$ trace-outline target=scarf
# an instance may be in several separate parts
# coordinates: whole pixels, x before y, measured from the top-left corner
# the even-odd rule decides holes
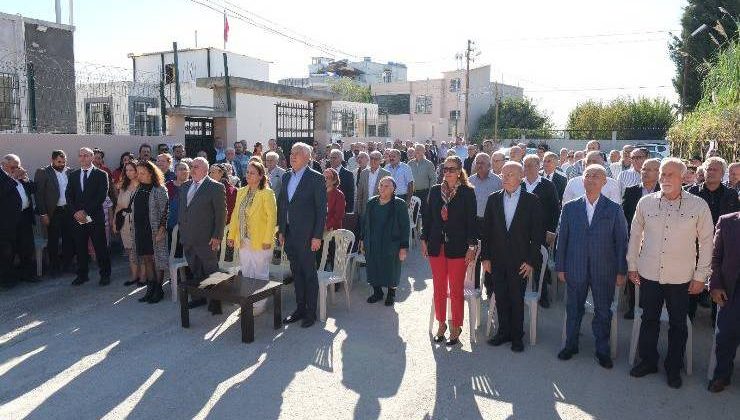
[[[446,181],[443,181],[441,185],[441,196],[443,203],[441,210],[441,217],[444,222],[447,222],[448,218],[448,204],[455,196],[460,183],[459,180],[453,187],[449,187]]]

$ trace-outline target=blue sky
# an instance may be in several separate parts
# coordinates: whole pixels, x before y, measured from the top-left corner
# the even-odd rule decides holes
[[[680,20],[685,0],[568,0],[470,1],[441,2],[423,1],[323,2],[275,0],[259,2],[227,0],[293,31],[357,57],[370,56],[376,61],[396,61],[407,63],[410,79],[438,78],[442,71],[457,69],[455,54],[463,50],[467,39],[474,39],[480,51],[476,63],[492,65],[493,79],[524,87],[527,96],[552,117],[557,128],[564,127],[568,113],[577,103],[590,99],[607,101],[618,96],[662,96],[677,103],[671,84],[674,68],[667,51],[668,31],[680,32]],[[222,47],[222,15],[189,0],[77,0],[74,5],[75,45],[76,60],[98,64],[131,67],[127,54],[170,49],[174,40],[181,48],[194,47],[194,32],[198,31],[198,46]],[[229,19],[231,31],[227,50],[271,61],[270,78],[275,81],[281,78],[305,76],[312,56],[322,56],[326,53],[266,32],[233,17]],[[54,21],[54,2],[50,0],[2,0],[0,11]],[[68,0],[62,0],[63,22],[68,22]],[[209,0],[222,5],[224,0]]]

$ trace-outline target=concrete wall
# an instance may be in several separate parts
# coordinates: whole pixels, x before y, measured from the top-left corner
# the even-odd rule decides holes
[[[77,167],[77,153],[81,147],[99,148],[106,153],[105,163],[111,170],[118,166],[119,157],[124,152],[128,151],[136,154],[140,145],[144,143],[150,144],[154,150],[158,143],[176,144],[178,140],[174,137],[168,136],[139,136],[97,135],[51,134],[21,133],[17,134],[8,134],[0,133],[0,156],[10,153],[16,154],[20,157],[23,167],[32,174],[38,168],[48,165],[52,150],[62,149],[66,152],[70,166]]]

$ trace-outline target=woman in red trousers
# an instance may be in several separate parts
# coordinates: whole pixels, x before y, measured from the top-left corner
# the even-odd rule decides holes
[[[431,187],[423,214],[423,229],[421,237],[422,254],[428,257],[433,275],[435,315],[439,325],[433,341],[444,342],[447,329],[446,301],[448,294],[451,301],[452,323],[446,345],[457,345],[462,329],[464,305],[464,279],[467,266],[475,260],[476,250],[478,243],[478,229],[476,219],[476,199],[473,189],[463,168],[463,163],[458,156],[448,156],[442,164],[443,177],[442,183]]]

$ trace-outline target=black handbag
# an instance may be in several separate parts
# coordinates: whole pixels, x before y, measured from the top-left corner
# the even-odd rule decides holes
[[[132,209],[131,206],[136,195],[135,192],[131,198],[129,204],[126,208],[119,210],[115,215],[115,225],[116,231],[120,232],[124,224],[125,220],[125,213],[131,213]]]

